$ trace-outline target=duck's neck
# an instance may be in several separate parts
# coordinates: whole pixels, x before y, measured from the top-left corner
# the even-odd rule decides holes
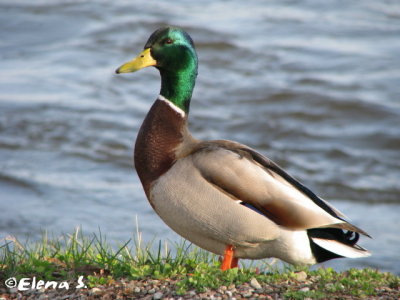
[[[191,97],[194,87],[197,74],[197,58],[194,53],[190,55],[181,57],[180,63],[182,67],[168,65],[163,68],[159,68],[161,77],[161,87],[160,96],[149,111],[139,131],[136,141],[134,157],[136,169],[145,191],[149,198],[150,184],[170,169],[176,160],[176,151],[184,143],[192,139],[187,129],[187,117],[189,110]]]
[[[147,115],[140,129],[136,140],[134,156],[135,167],[147,195],[149,198],[149,189],[152,182],[167,171],[172,166],[176,159],[176,150],[183,141],[187,132],[187,128],[186,123],[187,117],[181,110],[177,108],[169,101],[160,96],[153,105]]]
[[[186,113],[184,114],[188,114],[190,105],[190,102],[195,84],[197,73],[197,64],[193,64],[182,70],[178,72],[172,72],[168,70],[164,70],[160,69],[161,81],[161,88],[160,95],[167,99]]]

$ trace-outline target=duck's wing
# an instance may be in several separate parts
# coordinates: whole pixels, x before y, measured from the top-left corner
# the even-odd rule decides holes
[[[343,229],[361,233],[368,236],[367,233],[344,220],[344,215],[316,195],[273,162],[249,147],[238,143],[223,140],[200,142],[197,147],[190,154],[197,169],[213,188],[216,188],[230,196],[234,200],[239,200],[256,209],[276,223],[287,228],[297,230],[330,227]]]

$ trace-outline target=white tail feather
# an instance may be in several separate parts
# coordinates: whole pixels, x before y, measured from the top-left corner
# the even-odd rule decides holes
[[[368,251],[358,246],[356,246],[360,248],[358,249],[353,247],[342,243],[335,240],[316,238],[312,237],[313,242],[317,244],[319,246],[331,252],[344,257],[353,258],[367,257],[371,255],[372,254]]]

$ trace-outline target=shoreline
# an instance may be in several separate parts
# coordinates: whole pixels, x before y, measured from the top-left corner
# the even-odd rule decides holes
[[[221,271],[219,257],[198,248],[184,241],[173,245],[172,249],[162,241],[158,241],[158,247],[153,247],[152,243],[142,245],[142,236],[138,230],[133,247],[128,247],[130,240],[115,251],[107,242],[103,235],[84,236],[78,227],[74,233],[50,239],[44,234],[41,243],[23,245],[15,238],[8,239],[0,248],[0,299],[61,299],[194,299],[367,299],[400,299],[400,276],[390,273],[368,268],[358,269],[354,268],[339,272],[331,268],[319,268],[314,270],[304,267],[285,266],[280,268],[260,262],[250,266]]]
[[[194,289],[182,290],[181,280],[190,280],[190,275],[183,279],[154,279],[130,280],[126,279],[114,280],[110,276],[105,284],[80,289],[76,289],[71,281],[71,289],[33,289],[21,292],[16,288],[10,289],[0,288],[0,299],[99,299],[146,299],[150,300],[169,299],[272,299],[400,299],[400,292],[399,281],[397,281],[397,287],[392,284],[385,284],[373,287],[373,294],[367,294],[347,287],[338,285],[335,279],[329,282],[324,282],[325,289],[321,289],[320,279],[303,271],[293,272],[293,278],[274,283],[267,283],[253,276],[250,281],[239,284],[222,285],[216,288]]]

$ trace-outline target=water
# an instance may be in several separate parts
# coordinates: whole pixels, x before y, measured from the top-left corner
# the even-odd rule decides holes
[[[136,55],[142,48],[150,33],[163,24],[183,26],[195,40],[200,62],[199,75],[192,103],[190,128],[196,137],[204,139],[226,138],[242,142],[269,156],[317,193],[345,212],[353,222],[371,234],[374,240],[363,239],[361,244],[373,252],[373,257],[356,260],[336,260],[324,265],[339,269],[370,266],[400,274],[400,183],[400,87],[400,5],[398,1],[277,1],[205,1],[198,3],[181,0],[172,4],[167,1],[54,1],[2,0],[0,7],[0,238],[10,235],[35,240],[46,230],[56,235],[81,225],[86,233],[101,231],[114,243],[123,243],[134,235],[137,215],[144,236],[180,240],[177,236],[161,222],[148,204],[132,165],[132,148],[139,126],[159,90],[159,75],[155,69],[147,69],[135,74],[120,76],[113,74],[116,67]]]

